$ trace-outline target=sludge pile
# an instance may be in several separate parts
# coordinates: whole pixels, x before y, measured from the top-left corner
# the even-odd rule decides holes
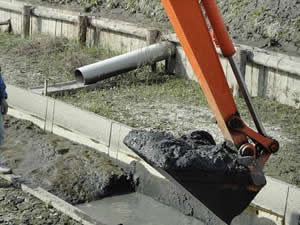
[[[124,138],[124,144],[131,149],[148,163],[160,172],[162,170],[175,180],[193,195],[215,214],[224,221],[229,224],[235,216],[239,215],[250,203],[258,192],[249,191],[247,187],[253,184],[252,175],[247,167],[241,163],[243,159],[234,148],[230,147],[228,143],[224,142],[223,144],[217,145],[210,134],[204,131],[196,131],[184,136],[177,138],[171,134],[166,132],[162,132],[138,130],[133,130]]]
[[[204,131],[196,131],[184,136],[177,138],[171,134],[166,132],[161,132],[136,130],[129,133],[124,140],[124,143],[131,149],[143,158],[153,166],[166,170],[180,170],[197,169],[197,170],[214,174],[225,175],[248,174],[248,169],[239,163],[239,156],[236,151],[229,147],[226,142],[221,145],[217,145],[210,134]]]

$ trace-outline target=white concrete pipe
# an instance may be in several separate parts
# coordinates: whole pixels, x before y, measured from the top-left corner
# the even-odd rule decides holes
[[[121,55],[92,64],[81,67],[75,70],[75,77],[77,81],[85,84],[86,85],[98,82],[98,81],[118,75],[122,73],[130,71],[142,66],[147,65],[151,65],[159,61],[166,59],[175,54],[176,50],[175,44],[171,42],[166,41],[160,43],[154,44],[150,46]]]

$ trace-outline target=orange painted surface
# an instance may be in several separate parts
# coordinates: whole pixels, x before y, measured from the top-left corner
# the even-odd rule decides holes
[[[229,132],[225,122],[238,111],[235,104],[217,53],[215,48],[198,0],[171,0],[162,0],[163,4],[188,59],[192,66],[198,80],[207,99],[211,109],[216,117],[218,124],[226,139],[231,140],[237,146],[247,142],[247,138],[244,134],[237,132]]]
[[[220,46],[222,52],[225,57],[230,57],[234,55],[236,51],[235,50],[234,46],[230,37],[219,10],[217,4],[216,0],[202,0],[202,4],[205,9],[206,14],[209,20],[212,27],[217,40]]]
[[[210,107],[226,140],[231,140],[238,149],[243,145],[249,143],[248,138],[253,140],[257,143],[261,144],[266,150],[263,155],[259,158],[259,163],[262,167],[270,155],[270,149],[274,150],[274,146],[278,151],[277,144],[273,145],[275,140],[264,136],[249,128],[240,118],[231,91],[229,87],[217,53],[209,30],[200,5],[198,0],[161,0],[172,24],[176,32],[180,42],[199,82],[201,87]],[[231,57],[236,52],[226,29],[215,0],[202,0],[206,12],[212,24],[213,30],[225,56]],[[242,124],[240,128],[233,128],[229,129],[227,125],[228,121],[233,118],[237,119]]]

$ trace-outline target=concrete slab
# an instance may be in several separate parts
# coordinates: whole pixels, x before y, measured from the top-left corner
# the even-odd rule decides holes
[[[109,145],[111,125],[112,121],[102,117],[90,112],[82,110],[73,106],[67,104],[63,102],[56,100],[55,106],[54,123],[56,124],[83,134],[107,146]]]
[[[265,91],[266,97],[272,98],[276,97],[276,90],[274,85],[275,77],[275,73],[274,69],[270,68],[266,68],[265,70],[266,82],[266,88],[267,90]]]
[[[149,32],[148,29],[141,27],[139,27],[134,24],[122,21],[109,19],[105,18],[96,18],[98,19],[92,18],[91,23],[91,25],[95,27],[99,27],[102,29],[110,31],[119,32],[123,34],[125,34],[135,36],[137,37],[146,39]]]
[[[282,225],[284,224],[283,219],[283,217],[272,215],[264,211],[253,207],[250,207],[247,209],[240,215],[234,219],[231,225]]]
[[[293,59],[293,58],[283,54],[278,54],[270,52],[253,51],[253,55],[250,56],[249,59],[250,60],[257,64],[264,65],[270,68],[272,68],[278,70],[295,74],[300,75],[300,63],[299,59]]]
[[[112,122],[111,128],[110,139],[108,153],[111,158],[116,159],[117,159],[118,155],[118,152],[120,147],[119,143],[120,135],[121,124],[120,123]]]
[[[125,138],[132,129],[133,128],[128,127],[123,125],[124,126],[121,126],[119,138],[119,147],[120,145],[119,152],[126,154],[129,157],[135,159],[140,160],[140,157],[136,154],[123,143],[124,138]]]
[[[279,93],[278,96],[277,100],[281,103],[286,104],[287,98],[287,92],[289,88],[288,84],[288,80],[289,76],[287,72],[280,72],[282,73],[277,73],[279,78],[278,84],[277,85],[278,89],[277,89]],[[295,97],[296,99],[296,96]]]
[[[270,213],[276,215],[284,217],[285,213],[287,199],[288,191],[288,186],[286,183],[282,182],[279,181],[269,177],[267,177],[267,184],[260,192],[253,201],[253,205],[266,210]]]
[[[253,74],[252,70],[253,71],[252,67],[253,69],[253,64],[248,62],[246,65],[245,79],[246,85],[249,91],[249,92],[251,96],[252,84],[252,72]]]
[[[54,119],[55,103],[56,102],[55,99],[50,98],[46,98],[46,102],[45,117],[45,124],[44,129],[49,132],[51,132],[53,131]]]
[[[288,196],[286,212],[285,217],[285,224],[290,225],[299,225],[300,223],[300,189],[295,187],[290,187]]]
[[[134,160],[140,160],[140,157],[131,150],[125,145],[124,146],[123,140],[128,133],[132,130],[132,128],[122,124],[114,122],[112,125],[111,135],[109,151],[109,156],[115,159],[117,159],[126,163],[129,163]]]
[[[11,85],[7,85],[7,92],[9,93],[8,104],[13,107],[15,107],[23,111],[27,112],[40,118],[45,118],[46,100],[45,96],[41,96],[23,89]]]
[[[79,83],[76,81],[71,81],[69,82],[65,82],[52,85],[48,86],[47,92],[50,93],[72,92],[82,89],[89,90],[90,90],[103,87],[103,84],[99,82],[91,85],[84,85],[83,83]],[[35,87],[30,89],[32,90],[32,91],[38,94],[43,95],[44,93],[44,87]]]
[[[76,143],[82,144],[94,149],[102,153],[108,154],[108,147],[100,143],[98,143],[89,138],[84,136],[81,134],[70,131],[54,124],[53,129],[53,133],[59,136],[63,137],[72,141]],[[16,118],[18,118],[23,120],[27,120],[32,122],[36,125],[42,129],[43,129],[45,124],[43,119],[38,119],[38,118],[11,108],[9,108],[8,114]]]
[[[58,9],[53,9],[53,7],[50,11],[49,8],[41,6],[36,6],[33,11],[33,15],[40,17],[53,19],[57,19],[63,21],[71,22],[73,23],[77,23],[78,21],[78,15],[77,15],[71,11],[69,11]]]
[[[253,64],[252,70],[251,83],[251,90],[249,90],[250,93],[252,97],[256,97],[260,94],[259,93],[260,71],[261,69],[259,65],[257,65]]]

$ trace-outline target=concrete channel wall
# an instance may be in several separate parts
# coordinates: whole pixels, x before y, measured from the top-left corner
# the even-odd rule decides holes
[[[168,40],[177,44],[177,53],[175,58],[168,63],[169,72],[195,79],[193,71],[175,35],[168,33],[163,33],[155,29],[141,27],[131,23],[103,18],[97,18],[87,14],[85,15],[77,12],[38,6],[29,6],[21,2],[13,0],[0,0],[0,21],[11,20],[11,25],[13,32],[25,36],[31,36],[39,33],[48,34],[57,37],[64,37],[70,39],[84,41],[88,46],[97,45],[118,52],[123,53],[141,48],[162,40]],[[236,45],[237,53],[245,78],[250,94],[255,97],[258,96],[265,97],[299,108],[300,104],[300,58],[270,52],[260,49],[242,45]],[[226,59],[220,56],[221,63],[225,72],[230,87],[234,95],[238,95],[238,87],[230,67]],[[6,29],[4,25],[1,29]]]
[[[236,60],[239,62],[241,70],[244,76],[250,94],[254,97],[260,96],[261,97],[267,97],[273,100],[299,108],[300,106],[300,58],[272,52],[256,48],[243,45],[235,45],[237,53],[236,54]],[[175,34],[163,34],[162,38],[173,42],[177,44],[177,53],[176,62],[171,66],[174,73],[188,76],[191,79],[195,79],[192,68],[186,57],[184,52]],[[219,53],[221,63],[230,87],[234,95],[238,95],[238,86],[228,60],[222,56],[221,52],[218,48],[218,55]]]
[[[132,128],[125,125],[100,116],[93,113],[82,110],[58,100],[33,93],[29,91],[14,86],[8,85],[7,89],[10,96],[8,100],[10,105],[9,114],[19,118],[30,120],[40,126],[41,128],[72,140],[89,146],[109,155],[110,157],[127,165],[135,161],[142,165],[147,170],[148,176],[152,176],[161,181],[165,187],[169,182],[153,168],[147,164],[123,144],[123,139]],[[268,185],[263,189],[255,199],[250,207],[240,216],[235,219],[233,225],[284,225],[299,225],[300,217],[300,189],[286,183],[268,177]],[[147,189],[154,189],[158,192],[164,192],[164,187],[157,188],[156,184],[149,182]],[[204,222],[211,221],[211,215],[204,210],[206,214],[203,214]],[[198,212],[204,209],[195,208],[194,210]],[[219,220],[213,224],[222,224]]]

